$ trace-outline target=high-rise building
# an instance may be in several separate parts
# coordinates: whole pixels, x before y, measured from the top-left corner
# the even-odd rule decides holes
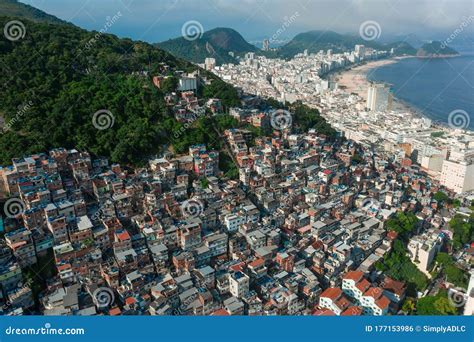
[[[368,93],[366,107],[371,111],[384,111],[391,110],[392,106],[392,96],[390,92],[390,88],[385,84],[375,83],[369,84]]]
[[[418,235],[411,238],[407,246],[410,258],[415,264],[419,270],[426,274],[429,274],[429,270],[434,259],[437,253],[440,251],[442,243],[442,239],[435,231],[431,231],[422,235]]]
[[[205,61],[205,69],[208,70],[213,70],[216,65],[216,61],[215,58],[206,58]]]
[[[444,160],[442,167],[440,180],[440,184],[453,191],[457,193],[467,192],[473,190],[474,190],[474,177],[472,176],[474,173],[474,162],[471,160],[456,161],[454,160]]]
[[[355,49],[354,50],[358,57],[364,57],[365,55],[366,50],[364,45],[355,45]]]
[[[270,43],[268,39],[264,39],[263,42],[262,50],[265,51],[269,51],[270,49]]]

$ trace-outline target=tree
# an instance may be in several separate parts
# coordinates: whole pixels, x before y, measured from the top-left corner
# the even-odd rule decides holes
[[[205,189],[208,188],[209,184],[209,182],[207,178],[202,178],[200,181],[201,188]]]
[[[229,84],[219,79],[215,79],[209,84],[205,85],[202,91],[204,97],[208,99],[211,98],[219,98],[225,108],[239,106],[241,103],[239,96],[235,88]]]
[[[436,258],[436,262],[445,266],[448,265],[452,264],[452,258],[449,254],[442,252],[441,252],[437,254]]]
[[[456,315],[457,311],[456,307],[451,303],[447,297],[447,292],[443,290],[439,292],[436,296],[426,296],[418,300],[416,308],[417,312],[417,315]]]
[[[461,215],[456,215],[450,220],[449,224],[450,228],[453,232],[453,247],[456,249],[460,249],[466,244],[474,240],[474,214],[470,214],[472,215],[468,218]]]
[[[179,81],[177,77],[172,76],[168,76],[164,78],[161,86],[161,90],[165,93],[169,93],[174,92],[177,90]]]
[[[411,298],[407,298],[404,302],[402,306],[402,311],[403,311],[408,314],[412,314],[415,310],[416,308],[416,304],[415,300]]]
[[[407,283],[407,292],[412,296],[416,296],[416,292],[425,289],[428,284],[428,278],[414,265],[406,254],[407,252],[404,244],[400,239],[396,239],[392,251],[384,258],[382,262],[376,264],[377,270],[382,271],[395,280],[403,281]]]
[[[406,213],[399,211],[394,217],[387,220],[386,224],[388,231],[394,231],[398,233],[401,238],[407,239],[410,234],[413,233],[418,222],[418,218],[414,214],[410,212]]]
[[[450,198],[446,195],[447,194],[441,191],[439,191],[435,193],[433,197],[437,202],[442,203],[447,202],[449,199]]]

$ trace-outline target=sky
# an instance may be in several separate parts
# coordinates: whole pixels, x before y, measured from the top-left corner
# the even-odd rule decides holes
[[[150,42],[158,42],[180,36],[184,25],[188,22],[197,23],[206,31],[216,27],[229,27],[238,31],[249,41],[271,37],[280,29],[284,28],[283,33],[278,34],[280,39],[290,39],[296,34],[311,30],[330,30],[342,33],[352,33],[357,34],[364,23],[376,23],[379,28],[379,39],[388,41],[397,36],[414,34],[421,39],[446,39],[462,26],[462,32],[457,34],[474,34],[474,0],[20,0],[31,5],[86,29],[100,30],[115,15],[117,19],[106,31],[117,35]]]

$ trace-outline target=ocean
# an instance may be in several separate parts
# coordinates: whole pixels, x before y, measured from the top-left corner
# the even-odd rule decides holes
[[[411,58],[402,59],[395,63],[372,69],[368,72],[367,78],[372,81],[390,83],[393,95],[433,121],[452,125],[453,118],[457,116],[461,121],[455,122],[455,126],[474,130],[474,55],[464,55],[451,58],[427,59]]]

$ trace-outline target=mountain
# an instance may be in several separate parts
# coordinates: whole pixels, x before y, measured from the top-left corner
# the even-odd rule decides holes
[[[331,49],[335,52],[341,52],[353,50],[353,49],[356,44],[360,44],[379,50],[389,50],[393,47],[396,55],[407,54],[415,54],[416,50],[409,43],[397,42],[388,44],[384,44],[374,41],[368,41],[361,38],[362,37],[346,34],[341,34],[331,31],[308,31],[310,32],[301,33],[296,36],[289,42],[279,49],[279,55],[284,58],[290,58],[297,54],[302,52],[307,49],[309,53],[316,53],[322,50],[326,50]]]
[[[401,34],[391,35],[385,36],[387,41],[396,41],[405,42],[412,46],[416,48],[421,46],[425,42],[417,35],[412,33],[410,34]]]
[[[347,35],[343,35],[332,31],[321,31],[316,30],[312,31],[306,32],[297,35],[289,42],[279,49],[279,54],[285,58],[290,58],[297,54],[302,52],[307,49],[309,53],[315,53],[324,50],[332,49],[334,52],[338,52],[353,49],[354,45],[359,44],[363,44],[363,40],[359,38]]]
[[[41,22],[55,24],[69,24],[69,23],[29,5],[21,3],[16,0],[0,0],[0,15],[14,17],[23,19],[27,19],[36,22]]]
[[[394,55],[407,55],[412,56],[416,54],[417,50],[417,49],[413,47],[410,43],[403,41],[396,41],[396,42],[383,45],[383,49],[390,51],[393,47],[394,51]]]
[[[190,38],[180,37],[156,44],[159,47],[178,57],[182,58],[195,63],[203,63],[206,58],[211,57],[215,58],[218,64],[225,63],[231,63],[236,62],[236,57],[244,54],[248,52],[257,52],[259,49],[245,40],[237,31],[229,28],[216,28],[209,31],[204,32],[200,38],[192,40]],[[228,52],[233,52],[235,57],[230,56]]]
[[[433,42],[423,44],[417,51],[416,56],[422,58],[434,58],[441,57],[456,56],[460,54],[457,51],[449,47],[438,41],[431,41]]]

